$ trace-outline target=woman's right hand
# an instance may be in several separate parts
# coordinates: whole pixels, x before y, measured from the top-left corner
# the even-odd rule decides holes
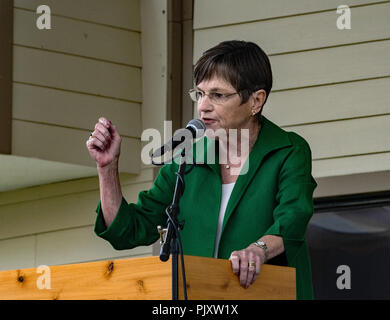
[[[92,133],[90,137],[86,142],[86,145],[90,155],[95,161],[98,168],[103,168],[112,164],[118,164],[120,152],[121,138],[115,126],[107,119],[101,116],[95,126],[95,129]]]

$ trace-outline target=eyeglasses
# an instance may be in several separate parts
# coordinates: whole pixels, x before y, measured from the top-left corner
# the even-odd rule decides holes
[[[229,97],[239,93],[236,93],[238,92],[227,94],[226,94],[215,92],[206,93],[195,89],[191,89],[188,93],[193,101],[199,103],[202,98],[207,95],[212,102],[218,104],[222,104],[226,102],[229,98]]]

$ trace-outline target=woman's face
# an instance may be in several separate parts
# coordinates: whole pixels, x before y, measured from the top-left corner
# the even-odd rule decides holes
[[[207,129],[211,129],[215,131],[218,129],[236,129],[249,128],[253,125],[253,121],[256,121],[252,115],[252,108],[253,100],[251,96],[246,103],[241,104],[241,97],[237,94],[230,95],[223,103],[216,103],[210,100],[208,94],[215,92],[222,94],[228,94],[237,93],[234,87],[224,79],[214,76],[212,79],[202,81],[198,84],[196,89],[206,94],[197,104],[198,115],[205,124]]]

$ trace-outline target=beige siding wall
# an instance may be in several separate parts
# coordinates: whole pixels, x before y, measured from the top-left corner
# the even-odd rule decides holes
[[[85,147],[85,141],[99,116],[105,115],[116,124],[123,138],[120,161],[122,172],[120,176],[123,194],[128,202],[136,202],[139,191],[149,189],[154,179],[154,168],[142,164],[140,160],[141,143],[140,136],[143,129],[153,127],[161,130],[166,111],[166,1],[154,0],[143,3],[139,0],[117,0],[108,2],[104,0],[68,1],[45,1],[52,9],[52,30],[38,31],[35,27],[35,10],[41,1],[15,0],[14,72],[13,103],[13,142],[14,154],[93,166]],[[148,255],[152,255],[152,246],[118,251],[113,249],[109,243],[95,236],[93,229],[96,216],[95,210],[99,199],[99,182],[97,176],[0,193],[0,270],[25,268],[43,265],[52,265]]]
[[[349,1],[297,1],[219,0],[213,1],[195,0],[194,19],[194,63],[204,50],[224,40],[235,39],[257,42],[270,57],[274,75],[273,91],[262,113],[284,129],[300,133],[309,143],[313,153],[313,175],[320,182],[315,195],[324,196],[344,193],[365,192],[390,189],[390,183],[384,184],[374,173],[390,174],[390,142],[387,135],[390,124],[390,67],[389,63],[390,49],[390,1],[353,0]],[[336,25],[337,18],[336,7],[341,4],[349,5],[351,10],[351,30],[339,30]],[[356,180],[360,181],[360,188],[356,188]]]
[[[39,30],[36,26],[37,15],[36,10],[42,1],[28,1],[16,0],[14,4],[14,59],[13,78],[14,82],[12,154],[81,165],[95,166],[86,151],[84,143],[99,117],[104,115],[116,123],[123,138],[124,146],[120,171],[131,173],[140,173],[140,160],[138,156],[140,149],[142,89],[141,70],[141,33],[139,0],[129,1],[120,0],[111,2],[87,0],[81,4],[77,1],[48,1],[44,3],[50,6],[52,30]]]
[[[26,189],[1,193],[0,198],[0,270],[24,268],[42,265],[50,265],[74,263],[115,258],[149,255],[153,252],[151,246],[118,251],[112,248],[109,243],[95,236],[93,229],[96,216],[95,210],[99,199],[99,185],[98,178],[84,179],[35,187]],[[126,174],[121,174],[122,191],[127,201],[132,202],[136,201],[138,192],[149,188],[153,177],[153,170],[145,169],[137,176]]]

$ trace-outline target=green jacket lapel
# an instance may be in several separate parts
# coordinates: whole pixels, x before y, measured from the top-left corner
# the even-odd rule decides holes
[[[265,117],[262,116],[260,133],[253,147],[247,160],[248,170],[246,174],[240,175],[237,179],[227,206],[224,219],[222,232],[248,186],[259,169],[263,160],[267,154],[274,150],[291,145],[287,132],[283,130]],[[198,141],[194,144],[193,157],[196,165],[205,165],[212,169],[216,179],[220,179],[220,184],[222,184],[218,153],[218,143],[214,140],[205,137]],[[213,159],[213,155],[207,155],[210,153],[214,153],[215,157],[215,161],[209,164],[207,160]]]
[[[237,179],[227,206],[224,219],[222,233],[229,219],[256,173],[259,169],[263,160],[267,154],[274,150],[291,145],[287,132],[283,130],[262,115],[261,129],[258,137],[251,151],[247,160],[249,161],[247,174],[240,175]]]

